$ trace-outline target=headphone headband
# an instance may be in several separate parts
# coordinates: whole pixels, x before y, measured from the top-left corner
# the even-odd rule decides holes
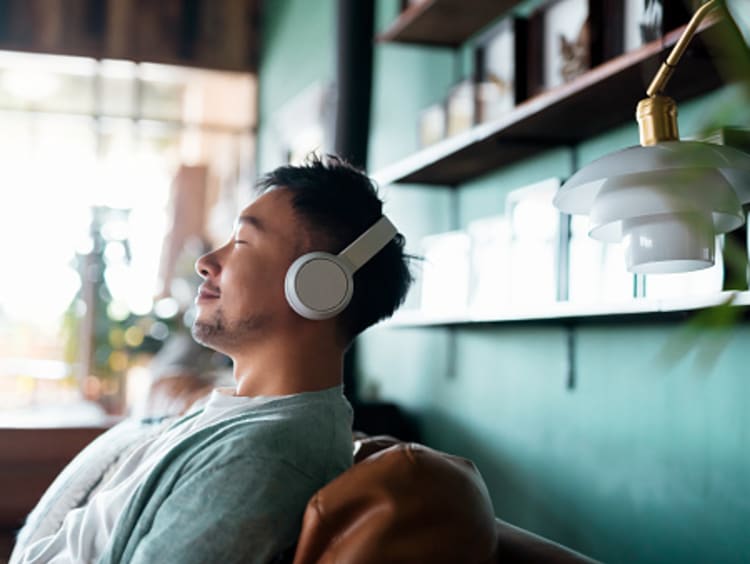
[[[356,272],[362,266],[371,259],[391,241],[396,236],[398,232],[395,227],[384,214],[380,219],[343,250],[337,257],[348,262],[352,268],[352,273]]]

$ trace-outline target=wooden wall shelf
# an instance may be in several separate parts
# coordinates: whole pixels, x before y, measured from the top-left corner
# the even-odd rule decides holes
[[[446,47],[457,47],[479,30],[520,3],[520,0],[423,0],[410,6],[393,22],[389,28],[377,38],[381,41],[408,43]]]
[[[645,89],[663,59],[682,33],[683,27],[666,34],[662,41],[652,42],[600,65],[568,83],[529,99],[498,120],[476,126],[470,130],[437,143],[374,173],[375,180],[381,185],[396,183],[411,183],[455,186],[501,167],[527,158],[553,147],[574,145],[621,124],[632,121],[636,133],[635,110],[637,102],[645,96]],[[678,103],[714,90],[725,82],[717,69],[716,52],[710,57],[703,43],[716,44],[716,37],[733,31],[727,24],[711,19],[704,22],[667,87],[667,91]]]

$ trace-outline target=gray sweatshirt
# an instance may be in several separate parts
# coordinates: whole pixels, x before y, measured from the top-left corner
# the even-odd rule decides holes
[[[116,428],[106,433],[84,450],[58,478],[33,511],[20,537],[10,563],[121,562],[148,563],[267,562],[296,541],[306,503],[316,491],[352,464],[351,409],[339,386],[327,390],[275,397],[250,398],[236,397],[214,391],[206,406],[158,432]],[[128,450],[111,465],[112,450]]]

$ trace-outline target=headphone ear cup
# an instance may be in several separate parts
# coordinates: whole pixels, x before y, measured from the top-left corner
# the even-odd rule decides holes
[[[351,269],[347,262],[332,254],[323,252],[314,252],[303,255],[293,262],[287,272],[285,280],[285,294],[287,301],[292,309],[301,316],[313,320],[321,320],[331,318],[343,311],[350,302],[353,292],[353,279]]]

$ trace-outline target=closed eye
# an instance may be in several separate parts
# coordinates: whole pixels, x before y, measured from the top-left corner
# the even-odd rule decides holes
[[[236,245],[248,244],[247,243],[247,241],[241,240],[235,240],[232,242]]]

